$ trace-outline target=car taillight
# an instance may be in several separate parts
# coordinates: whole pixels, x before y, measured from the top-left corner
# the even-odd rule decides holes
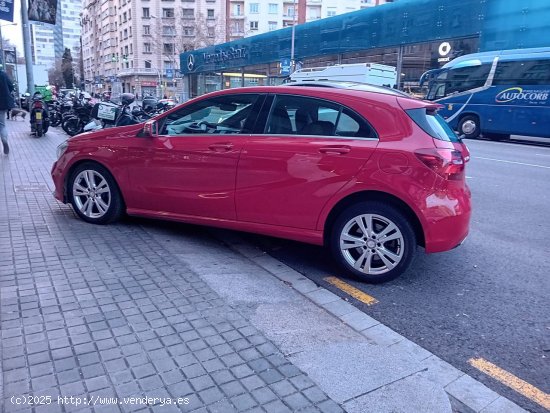
[[[415,151],[415,154],[419,160],[429,168],[439,175],[449,180],[459,180],[463,178],[464,174],[466,161],[463,157],[460,151],[450,149],[434,148],[427,149],[422,149]]]

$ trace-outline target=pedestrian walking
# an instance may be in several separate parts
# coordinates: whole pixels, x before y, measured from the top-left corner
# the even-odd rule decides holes
[[[2,143],[4,155],[8,155],[9,151],[7,127],[6,126],[7,113],[15,106],[14,100],[12,94],[14,88],[13,83],[6,73],[5,73],[0,66],[0,138]]]

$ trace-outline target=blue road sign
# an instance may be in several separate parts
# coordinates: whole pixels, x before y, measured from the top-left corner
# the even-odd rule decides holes
[[[13,22],[14,10],[14,1],[12,0],[0,0],[0,20],[3,20]]]
[[[290,59],[288,59],[284,58],[286,59],[281,59],[280,65],[281,64],[280,74],[283,75],[290,75],[291,65]]]

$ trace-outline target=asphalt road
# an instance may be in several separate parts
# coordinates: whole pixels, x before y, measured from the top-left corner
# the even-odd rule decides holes
[[[377,319],[528,410],[539,413],[546,412],[544,408],[496,381],[468,364],[468,359],[481,357],[545,392],[550,392],[550,145],[467,140],[473,158],[467,168],[468,182],[472,191],[474,209],[469,237],[463,246],[447,253],[427,255],[420,250],[411,270],[396,281],[380,285],[368,285],[346,278],[332,263],[323,249],[290,241],[254,236],[249,236],[272,255],[301,272],[319,284],[346,298],[346,294],[324,281],[324,277],[331,275],[339,277],[377,299],[379,303],[368,307],[350,297],[350,302]]]

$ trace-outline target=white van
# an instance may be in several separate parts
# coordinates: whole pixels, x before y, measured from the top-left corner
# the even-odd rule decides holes
[[[325,81],[343,81],[372,84],[372,85],[392,87],[397,84],[397,72],[396,68],[391,66],[373,63],[360,63],[358,64],[346,64],[323,67],[309,68],[299,69],[290,75],[290,82]]]

